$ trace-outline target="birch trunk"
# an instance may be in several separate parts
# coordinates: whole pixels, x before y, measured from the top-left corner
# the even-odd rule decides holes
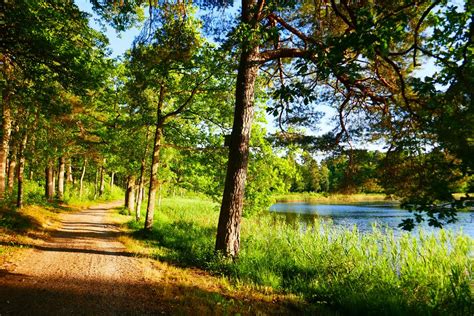
[[[105,188],[105,179],[104,175],[105,169],[103,165],[100,168],[100,180],[99,193],[99,197],[100,197],[104,194]],[[104,161],[105,163],[105,160]]]
[[[73,177],[72,168],[72,164],[70,160],[69,161],[67,164],[66,173],[66,180],[67,184],[73,184],[74,180]]]
[[[110,189],[111,193],[113,191],[114,183],[115,172],[113,172],[111,173],[110,182]]]
[[[80,184],[79,197],[82,198],[83,192],[83,181],[85,176],[86,170],[87,159],[84,158],[80,180]]]
[[[63,200],[64,198],[65,178],[65,159],[64,157],[60,157],[59,159],[58,172],[58,198],[59,200]]]

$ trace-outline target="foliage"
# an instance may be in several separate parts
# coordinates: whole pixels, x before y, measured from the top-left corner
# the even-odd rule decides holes
[[[461,209],[465,207],[464,199],[458,200],[454,200],[453,194],[459,192],[463,185],[468,180],[460,169],[460,165],[458,160],[452,156],[435,148],[434,150],[425,154],[414,154],[405,151],[389,153],[381,166],[382,180],[384,186],[388,194],[396,194],[403,198],[404,205],[415,212],[416,221],[409,219],[404,220],[401,226],[411,230],[416,222],[420,222],[424,220],[422,213],[426,213],[428,217],[428,222],[430,226],[440,227],[446,223],[450,223],[456,220],[456,209]],[[425,190],[418,190],[421,185]]]

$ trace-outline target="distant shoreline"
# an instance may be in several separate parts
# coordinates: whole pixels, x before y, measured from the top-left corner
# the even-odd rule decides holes
[[[321,203],[329,204],[338,203],[350,203],[373,202],[388,202],[398,203],[399,200],[390,195],[376,193],[372,194],[332,194],[310,193],[291,193],[289,194],[279,195],[275,195],[274,198],[275,203],[296,202]]]

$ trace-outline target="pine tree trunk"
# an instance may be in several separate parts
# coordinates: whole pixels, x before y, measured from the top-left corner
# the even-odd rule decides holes
[[[94,184],[94,198],[93,198],[94,200],[97,199],[98,193],[98,189],[99,173],[99,169],[96,168]]]
[[[147,231],[151,231],[153,225],[154,211],[155,206],[156,192],[160,184],[158,177],[158,172],[161,144],[162,139],[163,135],[163,125],[162,110],[164,99],[164,86],[162,85],[160,89],[160,94],[159,101],[157,107],[157,120],[154,141],[150,176],[150,180],[148,196],[148,201],[146,214],[145,225],[144,229]]]
[[[10,142],[9,147],[10,151],[10,155],[7,160],[7,192],[11,195],[13,191],[14,186],[17,174],[17,170],[18,148],[18,144],[16,140],[19,136],[14,138],[14,135],[19,135],[20,133],[19,124],[11,124],[16,126],[14,127],[12,126],[10,137]]]
[[[54,198],[54,174],[53,165],[51,161],[48,161],[48,165],[46,168],[46,184],[45,188],[46,193],[46,197],[48,201],[52,201]]]
[[[128,176],[125,184],[125,196],[124,207],[127,208],[128,208],[129,200],[128,183],[129,185],[129,178]]]
[[[82,198],[83,192],[83,181],[85,176],[86,170],[87,159],[84,158],[80,180],[80,184],[79,197]]]
[[[65,159],[64,157],[60,157],[59,159],[58,174],[58,198],[59,200],[63,200],[64,196],[65,180]]]
[[[149,185],[148,200],[146,216],[145,225],[145,230],[151,230],[153,225],[153,221],[155,205],[156,197],[156,192],[159,186],[158,172],[159,162],[159,158],[161,146],[162,132],[162,127],[157,127],[155,134],[155,139],[153,149],[153,153],[151,167],[150,183]]]
[[[140,221],[140,212],[142,203],[144,196],[144,176],[146,168],[146,158],[148,151],[149,127],[148,129],[147,127],[145,142],[145,147],[144,154],[141,161],[140,173],[139,184],[137,201],[136,210],[136,221]]]
[[[6,191],[6,185],[5,181],[6,179],[7,159],[9,151],[9,144],[10,140],[12,123],[11,110],[9,100],[9,93],[3,90],[2,103],[2,126],[0,148],[0,201],[4,200]]]
[[[127,204],[126,206],[128,211],[128,214],[131,215],[131,213],[135,211],[135,177],[133,176],[129,176],[127,180],[126,200]]]
[[[15,173],[17,164],[16,162],[16,158],[17,154],[14,149],[14,151],[12,153],[11,157],[8,162],[8,192],[11,194],[13,191],[14,184],[15,178]]]
[[[45,195],[45,197],[48,201],[49,199],[49,182],[48,184],[49,178],[49,170],[48,166],[44,168],[45,182],[44,189]]]
[[[254,61],[258,52],[258,47],[248,47],[244,46],[240,59],[236,87],[236,96],[233,127],[230,140],[229,151],[229,157],[223,197],[221,206],[215,246],[216,251],[228,256],[237,257],[240,247],[240,230],[248,162],[250,133],[254,112],[254,88],[258,70],[258,64]],[[242,18],[245,23],[250,21],[249,4],[242,14]]]
[[[52,191],[53,193],[53,197],[57,196],[56,195],[56,182],[57,172],[54,167],[54,163],[53,165],[53,180],[52,178],[53,183],[53,187]]]
[[[100,197],[104,194],[105,188],[105,179],[104,175],[105,169],[103,165],[100,168],[100,182],[99,193],[99,197]],[[105,164],[105,160],[104,158],[104,162]]]
[[[144,172],[146,167],[145,164],[145,159],[142,159],[141,167],[140,172],[139,184],[138,189],[138,193],[136,209],[136,220],[139,221],[140,217],[140,212],[143,199],[144,195]]]
[[[25,161],[25,157],[24,153],[27,144],[28,134],[25,130],[25,133],[21,141],[19,150],[18,154],[19,162],[17,174],[17,184],[18,188],[17,197],[17,207],[22,209],[23,205],[23,183],[24,175]]]

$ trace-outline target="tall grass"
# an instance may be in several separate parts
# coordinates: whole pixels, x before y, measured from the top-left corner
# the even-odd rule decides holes
[[[469,237],[444,231],[436,235],[421,232],[417,235],[404,234],[395,238],[393,232],[374,226],[371,233],[361,233],[355,228],[349,230],[335,226],[330,223],[315,221],[311,226],[288,225],[277,216],[265,215],[242,220],[242,248],[239,258],[234,261],[216,258],[213,251],[218,215],[218,205],[209,201],[174,198],[163,200],[157,215],[152,235],[148,236],[147,243],[155,248],[156,257],[184,265],[198,266],[219,274],[226,275],[238,282],[249,283],[259,287],[270,287],[279,291],[296,293],[311,302],[322,302],[335,306],[341,311],[353,314],[381,313],[390,314],[429,314],[433,313],[470,314],[474,313],[471,285],[473,281],[473,240]],[[130,226],[138,230],[142,224],[131,221]]]
[[[369,202],[374,202],[392,200],[392,197],[388,196],[384,194],[376,193],[343,194],[329,194],[325,193],[305,192],[300,193],[291,193],[276,195],[272,198],[277,202],[292,202],[325,203],[346,203]]]

